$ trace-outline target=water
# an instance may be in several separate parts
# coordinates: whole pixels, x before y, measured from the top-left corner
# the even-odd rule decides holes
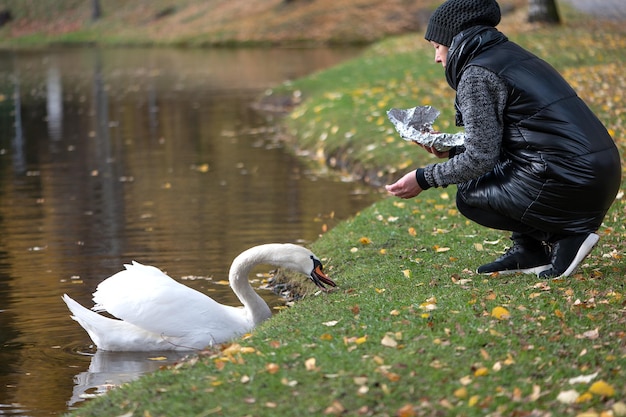
[[[349,217],[378,198],[373,191],[359,184],[318,176],[283,148],[275,136],[275,120],[254,110],[250,105],[265,89],[289,79],[299,77],[356,55],[359,50],[250,50],[73,49],[16,53],[0,51],[0,415],[40,417],[60,414],[122,382],[181,359],[173,353],[108,354],[94,350],[86,333],[71,319],[60,296],[65,293],[89,307],[96,284],[132,260],[160,267],[175,279],[207,293],[224,304],[239,305],[228,287],[217,283],[225,278],[232,258],[252,245],[277,241],[307,244],[341,220]],[[259,291],[273,308],[284,302],[269,291]]]

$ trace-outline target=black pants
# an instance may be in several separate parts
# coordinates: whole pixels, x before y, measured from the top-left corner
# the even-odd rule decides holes
[[[470,206],[463,201],[457,193],[456,202],[458,210],[467,218],[481,225],[493,229],[512,231],[514,235],[524,235],[543,242],[552,240],[556,237],[551,233],[539,230],[509,217],[504,216],[498,213],[480,208]]]

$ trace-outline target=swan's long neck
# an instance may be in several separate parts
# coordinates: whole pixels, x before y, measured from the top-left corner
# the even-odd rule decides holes
[[[276,251],[280,251],[281,244],[268,244],[254,247],[243,252],[235,258],[230,268],[229,275],[229,282],[232,289],[242,303],[248,313],[250,318],[255,325],[271,317],[272,313],[266,302],[254,291],[249,282],[248,277],[252,268],[257,265],[262,264],[271,264],[276,265],[279,260],[275,255]]]

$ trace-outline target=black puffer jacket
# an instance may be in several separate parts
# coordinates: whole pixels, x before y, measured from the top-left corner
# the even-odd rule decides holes
[[[580,233],[596,231],[617,194],[621,180],[621,168],[618,150],[604,126],[557,71],[544,61],[510,41],[496,29],[489,27],[473,27],[456,36],[450,49],[446,67],[446,76],[449,84],[455,90],[465,69],[473,65],[481,66],[497,74],[507,84],[508,96],[504,119],[504,134],[499,161],[492,171],[474,180],[458,185],[460,197],[469,205],[495,211],[543,231],[555,233]],[[462,125],[462,114],[457,114],[457,124]]]

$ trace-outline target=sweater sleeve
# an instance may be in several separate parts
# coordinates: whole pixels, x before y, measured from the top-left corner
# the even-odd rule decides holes
[[[464,124],[466,136],[464,146],[456,148],[454,153],[447,161],[428,165],[423,168],[423,180],[433,187],[438,187],[466,182],[479,177],[493,169],[499,158],[503,135],[503,118],[508,91],[504,82],[494,73],[484,68],[476,66],[470,66],[464,72],[457,88],[457,97]]]

